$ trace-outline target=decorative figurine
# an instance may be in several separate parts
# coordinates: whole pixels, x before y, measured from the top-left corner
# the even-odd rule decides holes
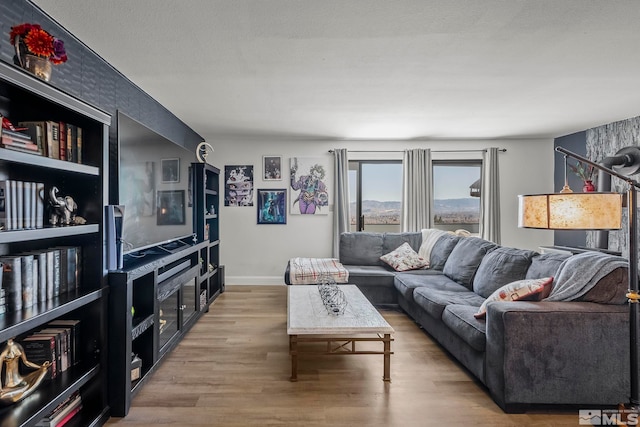
[[[9,339],[5,347],[0,355],[0,366],[5,370],[5,376],[2,382],[0,390],[0,404],[8,405],[16,402],[30,395],[39,385],[42,381],[52,362],[47,361],[40,365],[27,360],[24,350],[20,344],[13,341],[13,339]],[[20,361],[25,366],[36,370],[24,376],[20,375]]]
[[[75,218],[76,220],[77,205],[73,198],[69,196],[62,197],[57,195],[59,191],[57,187],[53,186],[50,191],[49,196],[49,205],[51,210],[50,215],[50,224],[54,226],[63,225],[69,225],[76,224]]]

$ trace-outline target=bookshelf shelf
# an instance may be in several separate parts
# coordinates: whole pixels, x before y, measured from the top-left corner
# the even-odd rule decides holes
[[[87,234],[98,233],[100,229],[98,224],[85,224],[87,225],[82,225],[62,227],[47,227],[39,229],[7,231],[0,231],[0,243],[9,243],[17,241],[27,241],[47,239],[82,235]]]
[[[82,175],[95,176],[100,176],[100,169],[93,166],[69,162],[67,161],[50,158],[11,150],[10,149],[0,148],[0,162],[13,163],[50,169],[69,172]]]

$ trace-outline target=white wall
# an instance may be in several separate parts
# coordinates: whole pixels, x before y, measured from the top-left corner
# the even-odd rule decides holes
[[[254,189],[269,188],[289,188],[289,158],[326,156],[331,166],[329,173],[333,175],[333,156],[327,152],[333,148],[346,148],[351,151],[360,150],[372,151],[397,150],[397,153],[350,153],[349,158],[353,160],[376,159],[402,159],[402,150],[409,148],[430,148],[435,151],[444,150],[479,150],[493,146],[508,149],[500,155],[500,172],[502,245],[536,250],[539,246],[553,244],[553,232],[517,228],[517,194],[523,194],[553,191],[553,139],[523,140],[431,141],[275,141],[266,139],[224,140],[217,137],[206,139],[216,150],[207,160],[220,169],[222,177],[225,165],[254,164]],[[332,249],[332,212],[328,215],[287,215],[287,225],[256,225],[257,207],[224,207],[221,196],[220,216],[221,264],[225,265],[226,284],[284,284],[283,278],[287,260],[293,257],[330,257]],[[262,155],[283,155],[283,181],[262,181]],[[479,153],[433,153],[434,159],[453,158],[478,158]],[[225,190],[221,179],[221,193]]]

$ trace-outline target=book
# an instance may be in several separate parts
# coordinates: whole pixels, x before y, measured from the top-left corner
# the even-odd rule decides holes
[[[35,197],[36,195],[35,203],[35,221],[36,219],[35,228],[44,228],[44,209],[45,191],[45,187],[44,183],[39,182],[35,184]]]
[[[33,334],[32,336],[37,337],[53,338],[55,343],[56,368],[58,373],[59,374],[64,371],[62,363],[62,338],[59,333],[45,332],[40,331]]]
[[[0,146],[3,148],[15,151],[36,155],[40,155],[40,153],[36,150],[31,149],[23,147],[19,145],[16,145],[12,143],[1,143]]]
[[[44,379],[52,379],[57,377],[57,356],[55,352],[56,346],[54,337],[50,336],[38,336],[37,334],[33,334],[21,340],[21,344],[24,350],[27,360],[40,365],[46,361],[50,361],[51,365],[46,374]]]
[[[81,127],[77,127],[77,163],[83,164],[83,157],[82,152],[83,152],[82,148],[83,144],[83,130]]]
[[[40,154],[42,155],[46,155],[46,151],[44,150],[43,131],[43,127],[42,123],[34,122],[26,122],[23,126],[27,128],[26,132],[30,135],[31,139],[36,145]]]
[[[0,256],[0,261],[2,264],[3,275],[2,282],[2,286],[5,290],[6,294],[7,307],[8,311],[18,311],[22,309],[22,278],[21,257],[17,256],[10,256]]]
[[[32,229],[32,206],[31,201],[32,203],[31,195],[32,189],[31,191],[32,183],[30,182],[23,182],[23,208],[24,216],[23,227],[26,229]]]
[[[0,139],[1,145],[9,145],[23,148],[27,149],[31,151],[38,151],[37,145],[30,141],[25,140],[21,140],[10,137],[3,134]]]
[[[60,150],[59,127],[59,123],[57,122],[48,121],[48,123],[51,123],[51,154],[49,157],[56,159],[60,159]]]
[[[78,286],[77,276],[78,256],[78,248],[74,246],[62,246],[57,248],[59,249],[61,254],[60,258],[61,260],[61,293],[75,290]]]
[[[16,229],[23,229],[25,221],[24,212],[24,181],[15,181],[16,185],[15,197],[14,199],[16,202]]]
[[[54,424],[50,425],[50,427],[62,427],[74,417],[82,408],[82,404],[81,403],[76,406],[74,406],[72,410],[63,418],[58,422]]]
[[[53,254],[53,261],[52,259],[53,267],[53,297],[57,297],[61,292],[61,266],[60,251],[56,249],[50,249]]]
[[[10,186],[10,196],[11,201],[10,206],[11,212],[10,216],[11,222],[11,230],[15,230],[18,229],[17,222],[18,224],[17,215],[17,201],[16,197],[17,191],[17,182],[14,180],[9,180]]]
[[[59,356],[60,364],[60,372],[64,372],[71,366],[70,361],[70,334],[71,328],[67,327],[48,327],[38,332],[38,334],[55,334],[56,338],[59,342],[60,358]]]
[[[11,230],[11,213],[10,184],[10,180],[0,180],[0,230]]]
[[[67,160],[67,133],[66,126],[65,122],[59,122],[58,125],[59,131],[58,129],[59,141],[59,160]]]
[[[48,301],[54,297],[54,289],[55,285],[54,274],[54,251],[48,250],[44,253],[46,253],[46,293]]]
[[[9,129],[4,129],[3,127],[2,132],[2,137],[6,136],[11,138],[14,139],[27,142],[32,142],[32,138],[28,132],[14,131],[13,131]]]
[[[77,126],[73,124],[67,124],[67,153],[68,160],[78,164],[77,147],[78,147],[77,142]]]
[[[34,255],[34,286],[37,290],[37,301],[42,302],[47,300],[47,252],[44,250],[37,251],[32,251],[27,253]]]
[[[26,254],[20,256],[22,291],[22,305],[24,309],[33,306],[36,296],[34,293],[34,285],[33,268],[34,256],[32,255]]]
[[[80,343],[80,320],[74,319],[57,319],[48,323],[48,326],[53,327],[65,327],[70,328],[70,351],[71,355],[70,360],[72,365],[78,364],[81,360],[81,356],[78,347]]]
[[[50,413],[35,425],[37,427],[61,427],[76,415],[82,408],[81,395],[76,392],[66,399]]]
[[[53,152],[53,146],[52,135],[53,131],[52,127],[53,121],[23,121],[18,123],[20,126],[29,128],[30,124],[39,127],[42,135],[42,155],[49,157],[53,157],[52,150]],[[37,140],[36,141],[36,145],[38,145]]]

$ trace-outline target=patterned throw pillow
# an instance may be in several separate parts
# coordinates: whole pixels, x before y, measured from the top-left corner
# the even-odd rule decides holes
[[[515,281],[503,286],[492,293],[483,303],[474,317],[481,318],[485,318],[488,303],[496,301],[507,301],[534,300],[538,301],[547,297],[551,290],[551,285],[553,281],[553,277],[547,277],[538,279],[527,279]]]
[[[418,269],[429,266],[429,262],[417,254],[408,243],[405,242],[393,251],[380,257],[382,261],[388,264],[397,271],[404,271]]]

